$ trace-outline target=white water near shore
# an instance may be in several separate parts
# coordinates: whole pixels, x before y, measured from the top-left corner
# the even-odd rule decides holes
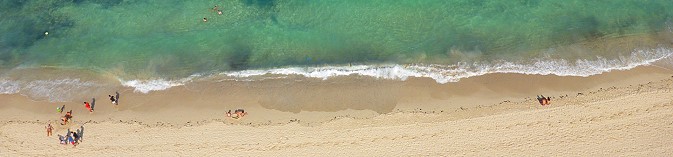
[[[249,70],[226,72],[211,74],[196,74],[182,79],[149,79],[145,80],[135,79],[125,80],[120,78],[118,85],[108,85],[93,81],[83,81],[77,78],[68,78],[32,80],[13,80],[9,78],[0,78],[0,94],[14,94],[19,93],[31,97],[56,102],[69,100],[67,95],[84,92],[89,92],[91,87],[125,86],[133,88],[135,92],[145,93],[170,89],[172,87],[181,86],[199,79],[217,77],[225,80],[248,81],[283,78],[278,76],[298,75],[309,78],[328,79],[332,77],[354,75],[371,77],[380,79],[397,80],[405,80],[412,77],[432,78],[438,83],[458,82],[460,79],[494,73],[512,73],[542,75],[573,76],[580,76],[585,77],[615,70],[626,70],[641,66],[649,65],[658,61],[669,61],[670,56],[673,55],[673,50],[665,48],[646,50],[636,50],[628,56],[622,56],[617,59],[607,59],[599,57],[592,59],[585,59],[570,61],[559,59],[534,59],[527,62],[509,62],[505,61],[486,63],[460,63],[452,65],[424,64],[416,64],[402,65],[398,64],[374,65],[334,66],[310,67],[297,67],[279,68],[264,70]]]
[[[537,59],[527,62],[510,62],[504,61],[492,63],[461,63],[452,65],[422,64],[402,65],[398,64],[380,65],[329,66],[315,67],[296,67],[280,68],[264,70],[249,70],[229,72],[225,72],[214,75],[193,75],[186,78],[175,80],[167,80],[163,79],[151,80],[141,80],[121,81],[124,86],[135,88],[136,92],[147,93],[151,91],[164,90],[176,86],[181,86],[191,81],[196,78],[205,77],[229,77],[238,80],[250,80],[254,77],[260,77],[267,78],[276,75],[299,75],[305,77],[312,78],[327,79],[338,76],[358,75],[384,79],[401,80],[405,80],[410,77],[419,77],[432,78],[438,83],[458,82],[460,79],[494,73],[512,73],[542,75],[573,76],[580,76],[585,77],[615,70],[627,70],[640,66],[649,65],[655,62],[669,57],[673,54],[673,50],[665,48],[659,48],[648,50],[636,50],[629,56],[622,56],[617,59],[610,60],[600,57],[593,59],[585,59],[570,61],[559,59]]]

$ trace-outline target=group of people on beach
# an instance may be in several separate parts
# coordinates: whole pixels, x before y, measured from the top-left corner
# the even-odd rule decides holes
[[[81,141],[81,137],[83,129],[83,125],[80,131],[78,128],[77,132],[71,132],[68,128],[68,132],[65,137],[59,134],[59,139],[61,144],[67,144],[69,143],[74,145],[75,146]],[[69,111],[65,113],[65,115],[60,118],[61,122],[60,124],[63,125],[67,125],[69,121],[73,118],[73,112],[74,111],[70,110]],[[90,103],[85,101],[84,103],[84,107],[91,113],[93,113],[95,105],[95,98],[92,98],[92,102]],[[108,95],[109,98],[112,104],[117,105],[118,105],[119,101],[119,93],[115,91],[115,96],[111,95]],[[47,136],[51,136],[52,134],[53,127],[50,122],[45,128],[46,128],[47,132]],[[65,111],[65,105],[56,108],[58,113],[61,114]]]
[[[70,129],[68,129],[65,135],[65,136],[59,134],[58,136],[59,138],[59,143],[63,145],[65,145],[72,144],[74,148],[75,147],[82,141],[84,126],[80,126],[80,129],[77,129],[75,133],[75,131],[70,131]]]
[[[537,98],[537,99],[542,106],[549,105],[551,100],[551,97],[546,97],[542,95],[538,95]]]

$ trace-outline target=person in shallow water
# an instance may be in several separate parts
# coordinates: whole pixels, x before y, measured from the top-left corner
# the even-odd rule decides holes
[[[207,18],[204,17],[203,20],[203,22],[207,22],[208,21]]]

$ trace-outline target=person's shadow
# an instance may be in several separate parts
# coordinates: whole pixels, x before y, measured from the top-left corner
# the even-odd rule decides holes
[[[96,99],[94,98],[92,98],[91,109],[94,110],[95,106]]]
[[[79,128],[81,129],[77,129],[77,132],[81,141],[83,141],[83,137],[84,133],[83,135],[84,129],[83,125]]]
[[[119,96],[120,97],[119,91],[118,93],[117,91],[115,92],[116,96],[115,94],[116,102],[117,106],[118,105],[120,100]]]

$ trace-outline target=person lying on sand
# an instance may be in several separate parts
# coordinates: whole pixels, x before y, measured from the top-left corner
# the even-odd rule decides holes
[[[550,103],[551,97],[544,97],[543,95],[539,95],[538,94],[537,99],[542,106],[549,105]]]
[[[551,100],[551,97],[547,97],[546,100],[547,100],[547,104],[545,105],[549,105]]]
[[[231,117],[232,115],[231,110],[228,110],[228,112],[226,114],[227,117]]]
[[[548,103],[548,102],[547,98],[542,95],[538,95],[537,98],[537,99],[542,106],[547,105]]]
[[[237,115],[235,117],[231,117],[235,119],[241,118],[247,114],[243,109],[237,109],[237,111],[236,109],[234,113]]]

